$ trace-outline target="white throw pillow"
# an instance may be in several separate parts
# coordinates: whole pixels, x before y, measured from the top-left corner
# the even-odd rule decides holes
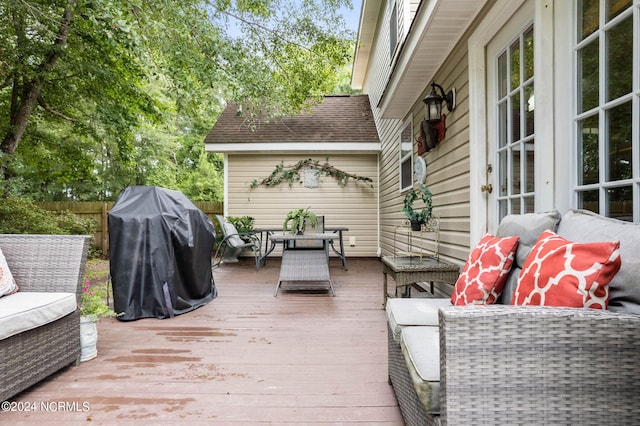
[[[238,232],[236,228],[233,224],[229,222],[225,222],[224,226],[225,228],[225,232],[229,237],[227,241],[229,246],[236,248],[244,245],[244,241],[239,237]]]
[[[12,275],[4,255],[0,248],[0,297],[7,295],[12,294],[18,291],[18,287]]]

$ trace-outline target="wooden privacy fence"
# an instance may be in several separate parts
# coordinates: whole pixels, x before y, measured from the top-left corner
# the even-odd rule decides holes
[[[39,202],[35,205],[50,211],[69,211],[75,214],[82,219],[92,218],[96,224],[96,231],[94,235],[94,244],[104,255],[108,255],[108,240],[109,242],[107,216],[109,211],[115,202]],[[194,204],[212,219],[218,214],[223,214],[224,206],[223,202],[217,202],[195,201]]]

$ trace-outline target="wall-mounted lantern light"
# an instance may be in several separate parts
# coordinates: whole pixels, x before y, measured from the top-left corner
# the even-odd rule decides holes
[[[452,112],[455,108],[455,89],[451,89],[446,94],[442,87],[434,82],[431,85],[432,89],[430,94],[426,96],[423,100],[426,106],[425,119],[429,129],[427,137],[431,137],[433,145],[440,141],[444,136],[446,128],[445,123],[445,116],[442,112],[442,104],[445,102],[448,112]],[[435,90],[438,89],[440,93]]]

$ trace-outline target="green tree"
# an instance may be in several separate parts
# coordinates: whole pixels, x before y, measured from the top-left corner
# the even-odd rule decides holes
[[[113,198],[128,184],[153,184],[189,188],[200,194],[210,194],[219,181],[219,160],[204,152],[202,140],[228,99],[241,105],[248,113],[277,115],[299,112],[306,102],[332,91],[338,82],[337,71],[349,62],[351,36],[335,13],[349,0],[153,0],[6,0],[0,4],[0,171],[5,179],[5,190],[42,199],[71,198]]]

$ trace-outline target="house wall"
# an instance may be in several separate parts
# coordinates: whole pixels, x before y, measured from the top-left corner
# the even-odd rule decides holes
[[[311,155],[303,154],[227,154],[225,168],[228,174],[227,179],[225,214],[232,216],[254,216],[256,227],[281,228],[287,214],[291,209],[311,207],[311,211],[319,215],[325,215],[325,226],[344,226],[350,229],[344,233],[345,252],[348,257],[376,257],[378,248],[378,214],[377,207],[378,177],[377,154]],[[344,188],[332,177],[321,176],[318,188],[306,188],[296,181],[291,188],[285,183],[270,187],[261,186],[251,189],[250,184],[255,179],[261,179],[270,175],[281,162],[286,166],[308,158],[322,162],[328,161],[331,165],[346,172],[374,179],[372,184],[350,180]],[[349,246],[349,238],[355,238],[355,246]],[[280,255],[279,249],[273,255]]]
[[[423,156],[427,165],[427,176],[426,183],[433,195],[434,214],[441,218],[440,252],[441,258],[462,264],[468,255],[470,243],[469,230],[470,217],[469,174],[469,119],[468,60],[465,37],[454,50],[433,79],[447,90],[455,87],[457,105],[454,112],[447,115],[446,124],[447,128],[446,135],[436,148]],[[388,25],[390,9],[383,1],[378,25],[380,29],[374,41],[373,51],[364,83],[364,92],[369,94],[373,112],[381,141],[382,149],[380,157],[380,217],[381,249],[383,255],[393,253],[394,248],[395,228],[405,219],[402,211],[404,195],[399,188],[399,133],[407,122],[412,121],[414,141],[420,134],[420,124],[424,117],[424,103],[417,101],[403,120],[381,118],[381,111],[377,106],[380,102],[393,65],[389,60]],[[426,250],[433,246],[430,234],[421,244]],[[425,89],[419,99],[424,98],[430,90],[429,81],[425,81]],[[414,160],[417,155],[417,143],[414,147]],[[411,8],[411,18],[416,10]]]

